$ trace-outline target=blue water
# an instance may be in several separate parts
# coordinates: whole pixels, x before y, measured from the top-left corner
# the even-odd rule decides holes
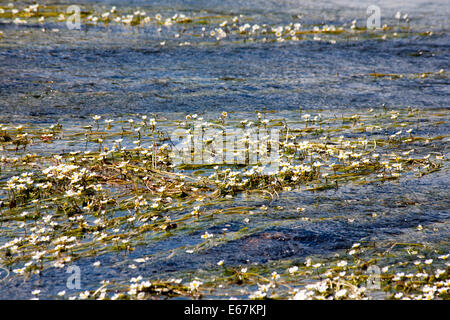
[[[337,42],[314,40],[311,35],[302,41],[264,42],[262,34],[251,39],[235,34],[219,41],[208,37],[198,37],[204,26],[207,33],[237,15],[240,21],[276,26],[299,22],[307,29],[324,24],[349,27],[355,18],[359,26],[365,25],[367,7],[373,1],[175,1],[93,1],[78,1],[82,8],[104,12],[114,5],[125,13],[140,8],[152,16],[159,13],[165,18],[179,12],[189,16],[216,16],[205,25],[175,25],[158,31],[156,26],[128,27],[115,24],[82,25],[82,30],[68,30],[63,23],[47,22],[43,25],[33,22],[19,26],[0,18],[0,30],[5,35],[0,41],[0,123],[53,123],[59,121],[74,125],[89,120],[91,115],[98,114],[114,117],[136,113],[153,114],[170,119],[178,119],[188,113],[216,115],[222,112],[251,114],[264,108],[286,114],[300,108],[333,114],[353,110],[362,111],[384,105],[392,109],[409,107],[448,112],[450,89],[448,75],[450,56],[450,37],[448,31],[449,1],[380,1],[382,24],[406,26],[406,22],[399,23],[394,17],[396,12],[409,13],[411,30],[410,37],[392,37],[382,40],[367,36],[342,35],[328,36]],[[104,277],[124,282],[138,272],[148,277],[211,268],[222,258],[232,266],[283,259],[301,259],[308,255],[325,255],[347,248],[357,241],[366,240],[424,241],[447,246],[450,233],[450,199],[448,195],[449,174],[446,168],[421,179],[410,178],[397,183],[366,186],[344,186],[340,189],[314,193],[303,191],[283,194],[273,205],[285,206],[286,211],[251,217],[252,232],[247,236],[207,250],[199,254],[187,254],[182,247],[198,244],[204,229],[141,245],[132,253],[108,254],[102,257],[82,259],[76,263],[83,269],[83,288],[94,289]],[[43,297],[54,298],[57,291],[65,289],[66,274],[60,270],[51,269],[40,277],[35,276],[26,282],[13,277],[3,283],[0,298],[29,298],[31,290],[40,286]],[[203,226],[215,234],[226,225],[232,232],[247,226],[240,217]],[[323,222],[306,222],[295,219],[295,208],[300,205],[311,207],[310,216],[331,218]],[[449,126],[447,122],[439,128],[421,126],[424,135],[449,134]],[[136,270],[128,269],[126,261],[148,255],[155,256]],[[440,233],[411,233],[418,224],[439,227]],[[374,77],[369,73],[402,74],[404,78]],[[240,204],[261,206],[264,200],[241,200]],[[422,73],[436,73],[444,68],[443,76],[417,77]],[[73,4],[73,1],[43,1],[47,4]],[[102,260],[102,268],[92,269],[91,263]],[[438,147],[448,153],[448,143],[442,142]],[[380,215],[375,222],[370,216],[374,211]],[[169,258],[167,252],[177,249],[177,254]],[[419,34],[434,31],[429,37]],[[405,205],[405,201],[413,201],[415,205]],[[8,3],[2,0],[0,7]]]

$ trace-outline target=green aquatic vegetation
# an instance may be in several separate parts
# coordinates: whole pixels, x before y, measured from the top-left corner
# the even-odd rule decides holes
[[[150,12],[137,8],[94,8],[90,6],[83,5],[80,11],[80,22],[84,25],[91,27],[100,26],[111,27],[120,26],[136,28],[156,28],[159,33],[164,28],[176,27],[177,31],[171,31],[174,40],[180,45],[190,45],[190,41],[201,41],[215,45],[226,40],[232,43],[250,42],[264,42],[268,43],[290,41],[303,41],[307,40],[324,41],[333,44],[339,41],[370,39],[376,39],[383,40],[416,36],[434,36],[433,32],[414,31],[410,26],[404,27],[400,21],[395,25],[390,26],[386,25],[376,30],[369,30],[364,26],[357,26],[354,20],[351,25],[338,26],[325,24],[317,25],[303,25],[298,22],[292,22],[285,25],[271,25],[264,23],[254,23],[254,17],[244,15],[234,16],[219,14],[206,15],[200,12],[187,16],[183,13],[155,13],[150,8]],[[57,23],[62,25],[72,17],[72,13],[66,13],[68,6],[39,4],[13,6],[0,6],[0,18],[7,23],[13,23],[17,25],[33,24],[42,26],[45,30],[47,23]],[[163,46],[168,44],[167,40],[160,42]],[[6,37],[4,34],[0,34],[0,38]],[[198,26],[202,26],[201,31]]]
[[[242,297],[252,299],[302,299],[312,300],[341,299],[368,299],[381,294],[388,299],[418,300],[427,299],[448,299],[449,281],[448,269],[445,265],[449,255],[421,244],[409,243],[385,243],[376,245],[369,243],[355,243],[352,247],[338,256],[317,258],[313,257],[307,258],[300,262],[286,261],[244,266],[230,266],[223,260],[217,261],[217,267],[206,275],[199,273],[188,282],[182,278],[189,279],[190,275],[181,273],[170,279],[144,279],[140,277],[133,277],[128,284],[108,283],[104,284],[94,291],[86,291],[73,298],[87,299],[147,299],[153,296],[176,295],[194,298],[200,298],[204,295],[214,296],[219,298]],[[138,258],[136,262],[145,264],[146,258]],[[250,289],[242,290],[243,286]],[[105,294],[97,295],[100,291]]]
[[[318,193],[347,184],[361,185],[401,179],[412,175],[416,178],[442,169],[447,163],[444,150],[439,148],[449,136],[441,135],[423,137],[416,135],[416,119],[411,119],[412,110],[380,110],[351,115],[311,115],[304,112],[283,120],[273,112],[258,113],[255,118],[237,119],[225,113],[217,119],[204,120],[197,115],[187,115],[186,119],[170,120],[135,115],[127,119],[106,119],[93,115],[91,123],[70,124],[56,124],[49,127],[27,124],[1,124],[0,193],[0,263],[9,268],[18,276],[28,277],[46,272],[48,268],[62,268],[80,259],[99,256],[111,252],[130,252],[150,241],[157,241],[177,235],[190,235],[201,233],[198,243],[172,251],[173,256],[188,250],[199,253],[209,248],[253,234],[263,229],[264,224],[251,225],[254,216],[283,214],[286,209],[271,204],[280,194],[300,189]],[[83,292],[78,298],[148,298],[155,295],[200,297],[203,286],[211,290],[220,283],[224,285],[240,283],[260,288],[247,296],[253,298],[367,298],[359,286],[368,276],[353,273],[349,279],[348,270],[338,266],[327,269],[333,278],[318,278],[322,268],[304,269],[300,273],[305,279],[284,279],[283,274],[239,271],[236,266],[229,266],[225,278],[197,280],[182,284],[165,281],[123,286],[121,290],[114,284],[99,288],[96,292]],[[236,231],[212,234],[208,228],[242,215],[245,225]],[[417,283],[399,284],[392,277],[382,276],[389,290],[409,296]],[[195,128],[220,129],[210,144],[199,144],[195,137]],[[446,112],[424,111],[417,115],[437,127],[445,124]],[[296,281],[305,282],[316,278],[325,289],[295,289]],[[285,220],[326,221],[323,217],[302,216],[305,208],[297,208],[298,215]],[[232,205],[236,198],[268,201],[263,205]],[[186,139],[180,144],[166,132],[168,127],[171,131],[180,130]],[[243,142],[227,148],[221,139]],[[209,139],[206,129],[200,132],[201,141]],[[181,160],[178,153],[184,147],[188,151]],[[267,134],[269,128],[278,132],[273,138]],[[436,294],[432,297],[448,298],[445,292]],[[449,276],[439,270],[439,279]],[[253,130],[251,134],[242,134],[240,130]],[[422,285],[434,285],[433,279]],[[362,264],[353,267],[361,272]],[[202,153],[203,157],[195,157],[195,153]],[[338,277],[338,271],[347,273]]]
[[[428,72],[409,74],[398,74],[376,73],[370,73],[369,75],[375,78],[388,78],[392,80],[401,79],[424,79],[430,77],[447,77],[447,73],[442,69],[436,72]]]

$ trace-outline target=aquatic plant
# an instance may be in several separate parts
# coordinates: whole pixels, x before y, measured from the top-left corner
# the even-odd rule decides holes
[[[410,108],[389,111],[385,108],[341,115],[302,113],[288,119],[278,118],[276,113],[259,113],[255,118],[239,119],[225,112],[216,118],[204,119],[196,115],[187,115],[184,119],[166,120],[154,115],[135,115],[122,119],[108,118],[102,122],[103,116],[93,115],[90,123],[80,123],[79,127],[66,128],[60,123],[47,127],[29,124],[0,124],[1,171],[0,188],[0,263],[9,268],[18,276],[30,277],[44,273],[51,268],[62,268],[80,259],[99,256],[111,252],[131,252],[147,242],[180,234],[198,233],[197,244],[172,251],[174,255],[186,251],[198,253],[225,242],[236,240],[254,231],[245,227],[239,232],[218,234],[210,229],[230,215],[244,215],[246,223],[254,214],[265,215],[269,212],[283,212],[285,208],[271,204],[281,195],[300,189],[317,192],[350,184],[363,185],[418,178],[443,169],[448,164],[443,147],[448,136],[420,136],[420,118],[438,127],[447,114],[435,110],[421,111]],[[143,299],[158,295],[201,297],[205,291],[216,291],[218,296],[235,296],[235,285],[245,283],[249,290],[243,295],[250,298],[339,299],[360,299],[371,298],[363,286],[369,277],[365,271],[372,265],[383,265],[387,271],[380,274],[381,288],[394,299],[448,299],[448,252],[433,249],[423,244],[393,244],[390,249],[380,253],[379,248],[354,244],[345,258],[309,261],[302,265],[281,262],[274,266],[230,266],[222,259],[211,274],[188,281],[181,279],[143,279],[137,275],[128,283],[105,282],[95,291],[83,291],[73,298]],[[175,162],[175,156],[183,144],[176,144],[168,132],[176,128],[186,133],[188,151],[196,141],[193,136],[195,128],[219,128],[223,134],[215,137],[211,143],[191,152],[202,152],[202,157],[189,157],[182,162]],[[238,197],[251,197],[268,201],[262,206],[235,206],[232,201]],[[407,261],[394,262],[393,249],[415,251]],[[308,209],[297,207],[298,220],[308,221],[316,218],[303,216]],[[228,149],[223,139],[231,141],[241,140],[241,150],[234,145]],[[269,128],[279,132],[275,140],[265,134]],[[200,130],[202,141],[206,141],[208,130]],[[241,136],[241,128],[255,133]],[[137,264],[146,262],[147,256],[135,260]],[[263,162],[263,155],[269,155],[269,161]],[[412,257],[419,262],[411,266]]]

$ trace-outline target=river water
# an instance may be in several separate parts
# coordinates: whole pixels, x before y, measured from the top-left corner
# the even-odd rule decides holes
[[[167,26],[150,23],[134,26],[111,22],[107,24],[82,21],[81,30],[69,30],[65,23],[49,19],[42,23],[32,20],[25,24],[14,24],[10,18],[0,16],[0,102],[0,123],[30,123],[36,125],[59,122],[69,126],[90,121],[93,114],[114,118],[135,114],[155,114],[164,119],[177,119],[191,112],[207,117],[226,111],[236,118],[253,118],[257,109],[273,110],[289,118],[300,108],[327,114],[364,111],[384,105],[392,109],[409,107],[447,113],[443,124],[437,127],[422,128],[424,135],[448,135],[449,86],[450,36],[448,32],[449,1],[376,1],[380,9],[381,25],[394,26],[385,39],[380,38],[383,33],[350,33],[354,19],[357,27],[366,27],[366,9],[374,1],[301,1],[287,0],[267,1],[199,0],[131,1],[115,0],[107,1],[81,0],[76,3],[82,11],[97,12],[97,17],[115,7],[123,15],[139,10],[154,18],[158,13],[165,19],[176,14],[196,18],[197,23],[177,23]],[[249,235],[212,248],[200,254],[180,252],[167,259],[167,251],[199,243],[201,231],[181,232],[163,240],[141,245],[128,255],[112,254],[79,260],[78,264],[83,270],[83,288],[93,288],[103,279],[129,279],[135,273],[124,262],[142,256],[153,256],[146,264],[139,267],[140,274],[149,277],[193,270],[206,270],[222,259],[233,265],[302,258],[308,255],[326,255],[345,249],[360,240],[393,241],[421,241],[447,247],[450,234],[450,208],[448,164],[443,169],[418,179],[411,177],[395,182],[361,187],[349,184],[340,188],[317,193],[299,191],[283,194],[271,205],[284,206],[285,211],[251,217]],[[300,23],[302,31],[325,26],[345,27],[346,33],[303,34],[300,40],[277,41],[273,35],[231,33],[219,40],[209,34],[226,20],[230,26],[235,16],[241,25],[275,28]],[[29,298],[33,288],[40,286],[44,297],[55,297],[55,293],[65,288],[66,273],[54,269],[25,282],[11,278],[0,291],[0,298]],[[226,226],[232,232],[249,225],[241,218],[218,221],[208,231],[216,233]],[[312,217],[323,217],[325,221],[309,222],[291,218],[298,204],[306,207]],[[267,203],[259,199],[236,199],[235,205],[261,205]],[[42,4],[64,9],[75,1],[42,1]],[[418,233],[413,230],[418,225],[440,228],[438,233]],[[404,75],[398,78],[370,76],[371,73]],[[448,153],[448,138],[436,147]],[[438,74],[442,69],[445,76],[419,77],[424,73]],[[102,260],[102,267],[94,269],[89,267],[96,260]],[[33,2],[18,1],[14,4],[19,7]],[[8,1],[0,1],[0,7],[7,8]],[[400,10],[401,19],[394,17]],[[376,221],[370,215],[378,213]],[[402,18],[408,13],[409,22]]]

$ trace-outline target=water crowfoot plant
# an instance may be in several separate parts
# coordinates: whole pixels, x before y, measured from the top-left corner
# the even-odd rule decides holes
[[[220,246],[253,237],[261,226],[277,215],[308,223],[327,219],[313,215],[323,206],[317,195],[314,202],[291,207],[295,215],[289,216],[289,210],[274,203],[280,198],[301,190],[319,194],[337,186],[365,186],[407,179],[418,179],[447,167],[443,140],[446,136],[422,137],[407,130],[415,125],[416,120],[410,118],[408,110],[395,110],[395,113],[377,112],[345,116],[338,120],[333,115],[311,116],[306,127],[304,117],[279,120],[276,114],[257,117],[264,128],[280,129],[279,141],[271,141],[272,152],[278,154],[269,164],[251,160],[249,145],[262,146],[260,134],[247,136],[238,163],[227,162],[228,152],[236,152],[236,144],[231,150],[221,147],[222,151],[210,162],[202,160],[190,164],[174,162],[177,144],[168,144],[169,138],[164,132],[166,127],[179,126],[183,121],[158,121],[141,116],[143,122],[139,124],[132,118],[107,121],[103,132],[96,115],[96,131],[89,130],[87,143],[75,143],[70,151],[54,149],[56,153],[46,152],[47,146],[62,141],[73,141],[86,133],[84,124],[74,129],[65,129],[61,125],[46,128],[30,125],[1,125],[1,225],[0,262],[19,277],[33,277],[91,258],[95,259],[91,266],[102,269],[108,263],[96,259],[114,252],[123,252],[127,257],[146,244],[196,234],[194,239],[173,249],[169,256],[175,258],[182,254],[203,255]],[[240,269],[221,261],[212,268],[210,274],[197,274],[198,279],[191,280],[188,271],[180,271],[176,279],[166,279],[162,273],[147,280],[103,284],[94,290],[82,290],[74,297],[82,299],[145,299],[160,295],[200,297],[208,291],[224,297],[242,295],[236,287],[245,283],[245,297],[254,299],[275,298],[300,299],[367,299],[372,297],[365,285],[369,276],[365,271],[371,266],[381,265],[386,272],[379,273],[380,290],[393,299],[448,299],[448,267],[445,252],[418,244],[424,253],[415,252],[412,256],[425,256],[410,270],[411,260],[404,261],[404,247],[414,251],[414,245],[394,243],[386,252],[359,243],[352,246],[340,261],[332,257],[299,264],[281,260],[276,264],[249,265]],[[233,140],[238,128],[250,126],[250,119],[234,119],[223,112],[218,120],[222,126],[219,144],[228,139]],[[198,119],[198,115],[187,115],[194,127],[199,120],[205,129],[215,125],[217,120]],[[157,259],[151,255],[133,261],[129,268],[137,273],[140,266]],[[16,148],[25,135],[34,143],[25,150]],[[441,117],[422,114],[439,125]],[[357,119],[350,127],[342,119]],[[204,139],[209,130],[203,129],[201,133]],[[120,127],[125,120],[131,128]],[[51,135],[51,140],[38,138]]]

